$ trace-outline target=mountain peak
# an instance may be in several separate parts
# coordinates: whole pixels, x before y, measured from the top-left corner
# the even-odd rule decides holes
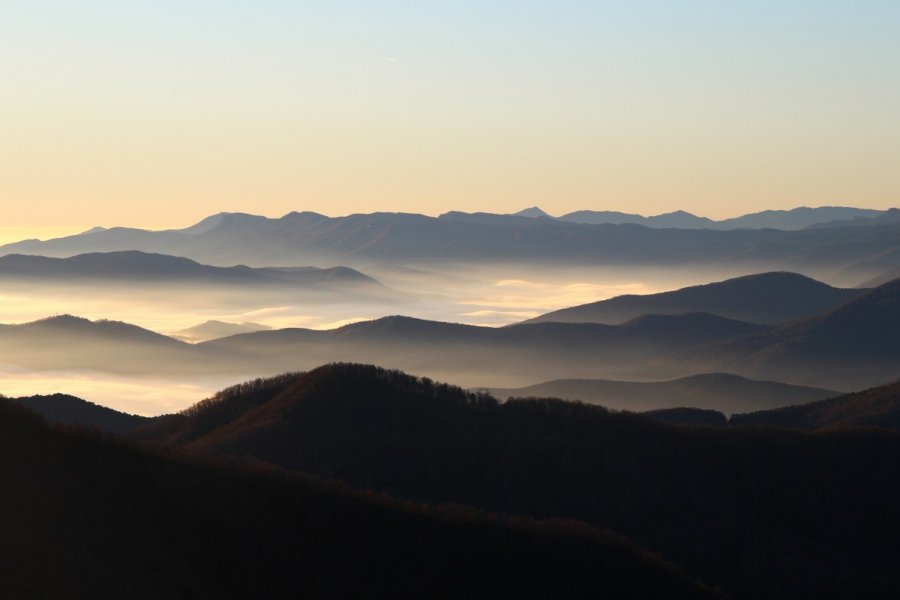
[[[554,218],[537,206],[532,206],[534,207],[527,208],[515,213],[514,212],[514,216],[519,216],[533,218]]]

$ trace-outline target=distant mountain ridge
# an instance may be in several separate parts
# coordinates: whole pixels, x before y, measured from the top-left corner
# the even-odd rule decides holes
[[[854,208],[843,206],[825,206],[814,208],[802,206],[788,210],[769,210],[718,220],[702,217],[680,210],[647,217],[642,215],[611,210],[578,210],[555,218],[536,206],[513,214],[525,217],[545,217],[573,223],[582,223],[595,225],[606,224],[632,224],[655,228],[712,229],[723,231],[734,229],[767,229],[797,230],[820,226],[837,226],[845,223],[854,225],[875,224],[874,219],[880,219],[891,212],[865,208]]]
[[[692,312],[705,312],[729,318],[751,322],[773,324],[816,315],[835,307],[862,294],[864,290],[836,288],[799,274],[782,272],[743,276],[728,280],[649,295],[628,295],[554,311],[526,321],[530,323],[543,322],[584,322],[616,324],[647,314],[680,314]]]
[[[823,270],[836,273],[852,267],[856,278],[900,266],[900,253],[891,253],[900,247],[900,227],[839,227],[793,231],[770,229],[656,229],[634,224],[581,224],[554,219],[480,213],[449,212],[438,217],[399,213],[360,214],[334,218],[308,212],[294,213],[276,219],[233,213],[214,215],[187,229],[162,231],[115,228],[46,241],[28,240],[0,247],[0,254],[31,254],[60,257],[89,253],[133,250],[182,256],[207,264],[222,265],[246,264],[258,266],[335,263],[363,268],[381,264],[503,262],[579,265],[702,265],[761,270]]]
[[[653,228],[676,228],[729,230],[746,228],[751,229],[768,228],[786,230],[799,230],[818,225],[833,226],[845,223],[856,225],[867,224],[873,219],[878,219],[891,211],[845,207],[798,207],[790,210],[768,210],[720,220],[697,216],[688,212],[680,210],[648,217],[643,215],[613,211],[582,210],[568,213],[556,218],[562,221],[590,224],[638,224]],[[536,206],[516,213],[516,215],[532,217],[539,216],[554,218]]]

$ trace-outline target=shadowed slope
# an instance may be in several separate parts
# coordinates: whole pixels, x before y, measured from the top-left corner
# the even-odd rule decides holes
[[[900,279],[878,287],[847,303],[820,316],[685,351],[679,358],[692,365],[707,370],[728,370],[752,376],[760,376],[845,389],[861,388],[900,377]]]
[[[48,429],[36,414],[0,399],[0,471],[4,488],[0,499],[0,598],[200,598],[399,597],[509,597],[538,596],[652,598],[701,598],[710,596],[665,563],[619,538],[579,523],[537,522],[491,515],[470,508],[429,508],[356,493],[337,486],[224,464],[201,463],[141,450],[107,439]]]
[[[704,312],[744,321],[773,324],[819,314],[862,294],[862,290],[835,288],[799,274],[782,272],[746,276],[720,282],[686,288],[674,291],[648,295],[628,295],[555,311],[532,319],[527,322],[588,322],[616,324],[647,314],[679,314],[695,312]]]
[[[900,431],[900,381],[891,384],[804,405],[786,407],[779,409],[732,416],[730,423],[740,425],[765,425],[810,430],[855,427],[878,427]]]
[[[674,427],[655,423],[641,415],[615,414],[596,407],[546,400],[496,401],[455,388],[372,367],[333,365],[295,376],[266,400],[244,403],[219,426],[196,435],[178,436],[214,407],[200,407],[194,415],[183,415],[180,430],[157,436],[189,450],[248,457],[416,499],[459,502],[512,513],[579,518],[618,531],[683,566],[693,575],[739,597],[842,597],[849,594],[879,597],[900,590],[896,567],[900,560],[895,540],[900,533],[900,515],[893,509],[900,498],[900,483],[893,475],[900,466],[900,436],[879,432],[812,435],[773,430]],[[143,439],[153,439],[153,430],[144,430]]]
[[[75,425],[84,426],[115,434],[126,434],[151,423],[156,419],[121,412],[72,396],[60,394],[45,396],[35,396],[10,399],[41,415],[50,423],[62,425]]]

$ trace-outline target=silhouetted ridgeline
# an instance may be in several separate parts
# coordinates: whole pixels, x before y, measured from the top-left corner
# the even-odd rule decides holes
[[[581,223],[599,224],[608,223],[624,224],[631,223],[658,228],[713,229],[723,230],[747,228],[766,228],[790,230],[797,230],[820,224],[836,225],[841,220],[846,220],[853,224],[868,224],[871,219],[887,214],[876,210],[845,207],[799,207],[791,210],[768,210],[716,221],[705,217],[699,217],[682,210],[648,217],[614,211],[597,211],[585,210],[577,211],[561,216],[559,220]],[[549,216],[535,207],[528,212],[522,211],[516,214],[526,216]]]
[[[900,280],[896,280],[869,291],[855,299],[819,316],[683,351],[673,358],[696,369],[730,371],[753,377],[763,377],[844,389],[857,389],[900,378]]]
[[[431,508],[392,501],[275,473],[163,455],[85,433],[49,429],[37,415],[12,402],[0,399],[0,540],[0,598],[162,598],[433,597],[529,597],[702,598],[711,596],[664,562],[615,536],[575,522],[541,522],[491,515],[469,508]]]
[[[795,273],[781,272],[745,276],[714,283],[685,288],[674,291],[645,295],[627,295],[559,310],[539,316],[526,322],[587,322],[617,324],[648,314],[678,314],[702,312],[743,321],[774,324],[820,314],[862,294],[864,290],[836,288]]]
[[[60,394],[45,396],[34,396],[9,399],[30,409],[44,417],[49,422],[61,425],[75,425],[88,427],[115,434],[125,434],[152,423],[155,419],[121,412],[72,396]]]
[[[883,431],[855,431],[809,434],[776,429],[668,426],[641,415],[613,413],[601,408],[553,400],[516,400],[500,404],[491,398],[374,367],[335,364],[270,382],[255,382],[247,390],[234,389],[177,417],[164,428],[160,423],[141,430],[139,438],[212,455],[235,455],[417,500],[461,503],[513,514],[580,519],[619,532],[686,569],[689,575],[739,598],[844,597],[885,597],[900,593],[900,512],[895,510],[900,498],[900,436]]]
[[[482,263],[520,261],[551,264],[658,265],[681,265],[752,266],[764,270],[811,269],[834,271],[855,267],[857,275],[874,275],[900,264],[900,257],[890,253],[900,242],[900,227],[833,227],[795,231],[768,229],[739,229],[719,232],[711,229],[655,229],[633,224],[588,224],[519,216],[450,212],[435,218],[416,214],[384,213],[359,214],[333,218],[310,212],[294,212],[277,219],[223,212],[184,230],[152,231],[123,228],[104,229],[47,241],[28,240],[0,247],[0,254],[37,254],[47,256],[70,256],[86,253],[135,250],[183,256],[209,264],[226,265],[312,264],[330,262],[354,266],[378,263],[453,262]]]

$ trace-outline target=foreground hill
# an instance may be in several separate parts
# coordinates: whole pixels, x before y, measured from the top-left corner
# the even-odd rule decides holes
[[[885,597],[900,593],[900,553],[895,542],[900,532],[900,481],[894,476],[900,465],[900,436],[883,432],[847,432],[814,435],[780,430],[673,427],[639,415],[612,413],[600,408],[550,400],[522,400],[499,404],[491,397],[373,367],[336,365],[237,387],[138,433],[139,437],[193,452],[241,456],[418,500],[459,502],[510,513],[575,518],[618,531],[685,568],[689,574],[738,598]]]
[[[112,598],[506,597],[541,596],[651,598],[701,598],[711,596],[657,558],[615,536],[580,523],[542,522],[493,515],[462,507],[443,509],[390,501],[309,480],[235,466],[205,464],[138,449],[116,441],[48,428],[36,415],[9,401],[0,400],[0,470],[3,486],[0,507],[0,598]]]
[[[686,351],[679,357],[696,368],[736,372],[752,377],[765,377],[844,389],[858,389],[900,378],[900,279],[871,290],[823,315]]]
[[[63,257],[86,253],[134,250],[183,256],[209,264],[283,265],[333,263],[353,266],[415,263],[496,264],[511,263],[623,266],[645,265],[710,266],[762,270],[809,270],[832,273],[853,265],[868,264],[872,275],[900,265],[900,256],[885,254],[900,245],[900,227],[840,227],[795,231],[768,229],[739,229],[721,232],[709,229],[655,229],[633,224],[582,224],[544,218],[451,212],[437,217],[392,213],[359,214],[333,218],[310,212],[294,213],[275,219],[246,214],[224,213],[212,216],[187,229],[166,231],[112,228],[46,241],[28,240],[0,247],[0,254],[34,254]],[[869,275],[856,270],[854,277]]]
[[[657,382],[642,382],[578,379],[562,379],[520,388],[491,388],[489,392],[502,399],[513,397],[549,397],[580,401],[619,410],[646,411],[678,407],[701,408],[728,414],[753,411],[811,402],[840,395],[837,391],[765,381],[752,380],[732,374],[714,373],[696,375],[669,381]]]
[[[715,283],[690,287],[674,291],[647,295],[627,295],[555,311],[532,319],[527,322],[586,322],[616,324],[647,314],[676,314],[703,312],[744,321],[773,324],[820,314],[862,294],[863,290],[835,288],[799,274],[782,272],[746,276]]]
[[[900,431],[900,382],[855,393],[797,406],[791,406],[773,410],[732,416],[731,423],[739,425],[761,425],[813,430],[853,427],[878,427]]]

